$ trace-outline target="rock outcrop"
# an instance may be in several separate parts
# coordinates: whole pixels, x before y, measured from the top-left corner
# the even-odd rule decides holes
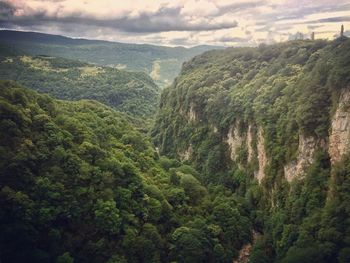
[[[242,147],[247,147],[247,161],[248,163],[252,161],[254,157],[257,157],[259,166],[258,170],[255,172],[255,176],[260,183],[266,172],[264,172],[267,162],[267,157],[265,147],[265,140],[263,134],[263,130],[260,126],[258,129],[257,135],[254,133],[254,129],[252,124],[248,124],[248,130],[244,133],[240,135],[239,128],[239,124],[240,123],[236,122],[230,126],[229,130],[226,136],[226,142],[229,146],[230,154],[232,161],[236,161],[238,154],[238,150]],[[257,153],[253,146],[253,140],[254,136],[258,136],[257,137]]]
[[[251,243],[249,243],[245,244],[240,250],[239,253],[238,258],[233,260],[233,263],[244,263],[249,262],[249,257],[251,253],[252,249],[252,248],[257,241],[257,240],[261,238],[261,234],[253,230],[253,234],[252,232],[253,238]]]
[[[258,152],[258,156],[259,168],[257,172],[256,171],[255,176],[259,182],[259,184],[264,177],[265,175],[265,169],[267,162],[267,157],[265,149],[265,140],[263,134],[263,129],[260,127],[259,126],[258,133],[257,148]]]
[[[189,121],[194,121],[198,120],[198,116],[195,110],[194,111],[194,106],[191,102],[190,107],[190,108],[188,112],[188,117]]]
[[[181,161],[186,161],[190,159],[193,153],[193,147],[191,143],[186,150],[182,152],[179,152],[178,155]]]
[[[318,140],[313,137],[306,137],[300,133],[299,138],[298,155],[296,160],[292,161],[284,166],[284,172],[286,180],[290,182],[295,178],[302,176],[307,168],[309,166],[313,163],[315,150],[320,147],[325,147],[325,142],[321,140]]]
[[[339,100],[339,104],[335,113],[332,119],[331,127],[331,131],[329,139],[329,153],[331,160],[332,164],[340,160],[345,153],[349,152],[350,148],[350,88],[342,90]]]
[[[247,159],[248,163],[251,162],[254,156],[253,141],[254,134],[253,133],[253,129],[251,124],[249,124],[247,134],[247,139],[246,143],[247,143],[248,154]]]
[[[235,161],[237,157],[237,150],[242,146],[243,140],[244,138],[240,135],[239,130],[239,126],[237,121],[235,124],[231,125],[227,134],[226,139],[227,137],[226,141],[229,146],[230,152],[231,160]]]

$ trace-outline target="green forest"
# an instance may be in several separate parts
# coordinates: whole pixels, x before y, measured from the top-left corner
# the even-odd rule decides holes
[[[149,140],[133,128],[123,115],[97,102],[85,100],[77,102],[56,101],[46,95],[41,95],[10,82],[1,82],[1,152],[0,197],[1,207],[0,218],[1,232],[0,241],[1,251],[0,255],[3,262],[202,262],[229,262],[236,254],[241,245],[250,239],[249,202],[222,186],[206,186],[199,181],[200,176],[196,170],[173,159],[159,157]]]
[[[208,50],[221,47],[203,45],[190,48],[178,47],[171,47],[142,44],[135,44],[83,39],[74,39],[66,37],[33,32],[22,32],[7,30],[0,30],[0,42],[14,47],[33,56],[41,55],[59,57],[77,60],[101,66],[111,66],[134,71],[141,71],[152,76],[154,80],[161,88],[170,84],[180,71],[182,63],[199,54]],[[161,69],[155,71],[157,63]]]
[[[185,160],[201,173],[202,181],[206,184],[222,185],[249,201],[253,229],[264,235],[254,245],[249,262],[350,262],[350,223],[349,219],[350,185],[349,154],[345,154],[342,159],[332,165],[327,147],[321,145],[329,141],[332,117],[335,113],[341,92],[347,92],[350,86],[350,40],[338,39],[332,42],[320,41],[293,41],[270,46],[262,45],[257,48],[229,48],[223,51],[209,51],[184,64],[181,72],[172,85],[163,91],[158,114],[152,133],[153,140],[163,154],[174,157],[181,156],[183,152],[191,152],[191,156]],[[286,180],[284,166],[289,163],[297,162],[301,141],[303,137],[310,138],[315,142],[314,151],[310,165],[306,168],[300,178],[295,178],[290,183]],[[237,138],[245,138],[252,133],[251,146],[252,158],[248,158],[249,147],[243,143],[236,148],[234,161],[230,156],[230,152],[226,137],[233,127],[237,128]],[[266,149],[266,165],[263,171],[265,175],[258,186],[256,176],[260,163],[258,140],[264,141],[262,147]],[[343,111],[349,112],[350,101],[346,101]],[[260,130],[264,130],[261,140],[259,135]],[[340,141],[341,146],[347,141]]]
[[[208,51],[187,61],[172,84],[162,91],[146,73],[93,64],[89,61],[70,59],[52,55],[32,54],[8,43],[0,46],[0,222],[0,262],[109,263],[144,262],[201,263],[212,262],[287,263],[314,262],[323,263],[350,262],[350,124],[345,123],[350,113],[350,39],[339,38],[333,41],[296,40],[272,45],[214,50]],[[348,148],[336,153],[330,150],[337,143]],[[244,246],[250,246],[245,260],[240,260]],[[339,127],[341,136],[333,132]]]
[[[13,80],[19,83],[42,93],[48,93],[56,98],[68,100],[93,99],[124,112],[129,114],[134,117],[148,119],[156,113],[160,90],[150,77],[142,72],[136,72],[121,70],[114,68],[97,66],[83,62],[61,58],[45,56],[30,56],[6,45],[0,46],[0,79],[7,80]]]

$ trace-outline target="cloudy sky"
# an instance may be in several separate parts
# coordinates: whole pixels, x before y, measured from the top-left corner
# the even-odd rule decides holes
[[[344,24],[346,33],[350,35],[350,0],[142,0],[0,0],[0,28],[42,32],[77,37],[135,43],[146,43],[172,46],[177,45],[190,46],[202,44],[234,46],[256,45],[263,42],[267,43],[284,41],[295,38],[299,31],[307,37],[314,31],[317,38],[327,38],[332,39],[339,34],[341,24]]]

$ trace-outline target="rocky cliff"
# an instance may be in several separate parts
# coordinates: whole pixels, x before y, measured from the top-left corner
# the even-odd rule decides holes
[[[324,149],[325,145],[324,141],[315,139],[314,137],[305,137],[302,133],[299,137],[299,144],[297,152],[297,156],[296,160],[291,161],[284,166],[284,172],[286,180],[290,182],[295,178],[302,176],[305,172],[308,167],[313,163],[314,159],[314,154],[317,149],[321,147]]]
[[[233,191],[250,205],[254,228],[266,236],[258,245],[260,249],[241,244],[242,249],[236,258],[246,260],[248,254],[259,261],[265,255],[266,262],[300,262],[306,258],[310,262],[335,262],[348,253],[348,235],[350,227],[343,219],[350,216],[347,208],[350,168],[349,164],[350,154],[350,40],[341,39],[332,42],[320,41],[293,41],[270,46],[260,46],[256,48],[229,48],[225,50],[207,52],[184,64],[181,73],[172,85],[163,91],[159,113],[152,133],[155,144],[159,146],[162,154],[187,160],[200,171],[202,180],[218,188],[217,192]]]
[[[242,147],[242,144],[244,139],[241,135],[239,131],[238,123],[234,123],[236,124],[231,125],[228,132],[226,138],[227,136],[226,141],[229,146],[230,156],[232,161],[235,161],[237,157],[237,152],[240,147]]]
[[[329,140],[329,153],[332,163],[335,163],[341,160],[342,156],[347,153],[350,149],[350,87],[341,91],[337,108],[331,122],[331,130]]]
[[[338,77],[336,72],[341,66],[345,50],[350,46],[348,41],[330,44],[320,41],[313,42],[301,41],[267,47],[232,49],[208,52],[184,64],[182,71],[172,86],[163,91],[160,114],[157,119],[155,129],[155,143],[159,145],[162,153],[176,155],[183,160],[191,160],[203,168],[203,160],[209,165],[216,166],[213,171],[227,170],[231,165],[237,165],[242,168],[250,166],[253,175],[260,183],[266,176],[267,167],[271,177],[275,177],[271,172],[282,175],[288,182],[301,177],[313,162],[317,150],[328,149],[332,163],[338,161],[350,148],[349,129],[350,118],[349,109],[349,86],[338,89],[333,88],[332,84]],[[340,94],[337,106],[330,98]],[[330,115],[332,108],[336,108],[335,113]],[[208,162],[214,158],[222,158]],[[166,116],[163,112],[170,112]]]

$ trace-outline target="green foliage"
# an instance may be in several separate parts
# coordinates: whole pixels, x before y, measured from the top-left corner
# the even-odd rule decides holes
[[[125,116],[95,101],[81,101],[75,102],[59,101],[23,88],[12,82],[4,81],[0,83],[0,152],[2,157],[0,161],[0,259],[5,262],[208,262],[231,262],[234,251],[249,240],[250,223],[247,219],[246,204],[227,189],[223,191],[210,190],[200,181],[201,175],[192,167],[164,157],[158,157],[149,141],[129,123]]]
[[[65,253],[58,257],[57,258],[55,262],[58,263],[74,263],[74,259],[70,256],[69,252],[65,252]]]
[[[116,208],[116,204],[114,200],[108,201],[103,201],[99,199],[98,201],[97,199],[96,209],[94,213],[95,214],[96,226],[102,231],[106,232],[110,234],[118,234],[120,229],[121,222],[120,213],[118,209]]]
[[[7,54],[0,55],[0,79],[12,80],[42,93],[47,93],[57,98],[69,100],[89,99],[93,99],[119,110],[140,118],[150,118],[156,111],[159,94],[159,89],[149,76],[144,73],[127,71],[109,67],[99,67],[94,65],[67,59],[42,56],[33,57],[25,55],[19,56],[15,56],[10,52],[6,50]]]
[[[179,73],[183,62],[188,60],[194,56],[211,49],[218,48],[214,46],[199,46],[191,48],[177,47],[169,47],[161,46],[132,44],[94,40],[76,39],[53,35],[30,32],[26,32],[1,30],[0,35],[1,42],[10,46],[15,47],[33,56],[40,55],[59,57],[87,62],[95,65],[115,67],[128,70],[141,71],[149,74],[160,87],[168,86]]]
[[[193,229],[186,227],[181,227],[176,229],[172,235],[172,239],[174,246],[172,252],[176,258],[180,262],[204,262],[204,257],[203,253],[204,249],[203,244],[201,241],[201,233]]]
[[[172,86],[165,89],[162,93],[159,112],[151,134],[155,143],[163,154],[174,157],[187,150],[190,144],[192,151],[189,162],[201,172],[198,179],[210,185],[210,192],[216,192],[220,189],[223,193],[229,189],[250,209],[246,218],[242,212],[237,212],[237,205],[226,201],[219,205],[214,202],[213,215],[223,231],[223,238],[234,247],[240,247],[230,237],[244,235],[237,240],[248,240],[250,227],[264,234],[264,240],[253,245],[250,262],[328,262],[347,261],[350,231],[348,226],[349,212],[345,203],[349,201],[348,166],[349,160],[347,156],[342,162],[332,166],[325,150],[331,128],[330,121],[338,104],[339,90],[348,89],[350,68],[349,60],[350,48],[350,39],[331,41],[292,41],[269,46],[262,45],[257,48],[229,48],[225,50],[209,51],[184,63],[181,73]],[[317,143],[312,163],[303,174],[291,183],[287,182],[284,175],[285,165],[295,161],[298,157],[299,138],[313,138]],[[267,164],[263,181],[258,185],[254,178],[259,166],[257,155],[259,139],[259,131],[262,131],[263,142],[266,153]],[[228,140],[234,129],[237,147],[231,160]],[[172,181],[176,186],[178,178],[173,174]],[[226,251],[224,247],[217,247],[217,251]],[[228,222],[241,222],[235,225]],[[247,145],[249,135],[251,142]],[[248,222],[253,221],[252,227]]]
[[[350,41],[329,43],[322,41],[295,41],[256,48],[229,48],[225,50],[209,51],[185,63],[179,76],[171,87],[164,90],[161,99],[159,113],[152,134],[155,144],[160,147],[160,152],[172,156],[176,153],[185,151],[191,142],[193,149],[193,162],[196,167],[212,178],[220,173],[229,169],[232,162],[227,155],[227,144],[223,143],[230,127],[237,121],[244,136],[249,125],[258,126],[263,129],[266,142],[268,156],[273,157],[270,168],[276,173],[281,164],[294,159],[298,144],[298,135],[313,136],[317,138],[325,138],[329,130],[333,95],[350,84],[344,72],[349,72],[349,64],[345,61],[350,49]],[[237,162],[245,165],[247,158],[247,149],[243,146],[237,153]],[[198,119],[190,121],[189,117],[190,112],[194,112]]]
[[[313,161],[301,176],[289,183],[284,178],[284,165],[296,159],[300,136],[312,137],[321,143],[327,142],[331,118],[340,89],[349,87],[349,40],[330,42],[321,41],[297,41],[275,45],[207,52],[184,64],[181,74],[171,87],[164,90],[156,123],[151,134],[160,151],[168,156],[160,156],[149,140],[132,126],[127,117],[95,101],[68,102],[55,100],[20,87],[12,82],[0,82],[0,228],[0,260],[7,262],[232,262],[241,247],[249,242],[253,243],[249,262],[348,262],[350,239],[349,211],[350,194],[350,155],[332,166],[324,146],[316,149]],[[2,55],[2,63],[27,64],[23,73],[40,71],[44,80],[53,77],[62,82],[79,77],[97,85],[101,74],[112,69],[95,67],[77,61],[66,64],[66,60],[43,57],[18,57],[14,53],[12,62]],[[267,160],[266,175],[260,185],[254,177],[258,167],[257,152],[263,136]],[[251,144],[239,146],[232,161],[227,138],[233,130],[244,141],[248,140],[248,130],[251,131]],[[148,106],[138,102],[131,105],[132,113],[141,117]],[[184,164],[173,158],[190,149],[192,155]],[[261,232],[262,238],[252,240],[253,231]],[[138,90],[134,79],[127,90]],[[12,51],[0,49],[0,55]],[[120,103],[119,96],[114,102]]]

